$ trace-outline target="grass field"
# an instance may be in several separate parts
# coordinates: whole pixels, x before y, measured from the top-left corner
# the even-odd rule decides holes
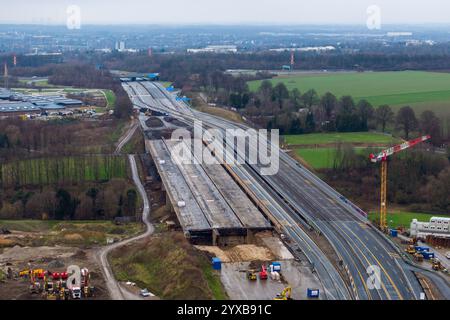
[[[306,161],[307,163],[315,169],[323,169],[332,168],[333,164],[336,154],[336,149],[331,147],[332,148],[301,148],[295,149],[296,154]],[[366,148],[362,148],[354,147],[355,153],[364,155]]]
[[[388,222],[388,226],[391,228],[396,228],[400,227],[409,228],[410,224],[413,219],[417,219],[418,221],[427,222],[431,219],[429,218],[436,216],[435,214],[418,213],[399,211],[388,212],[387,218]],[[374,222],[379,221],[379,212],[370,212],[369,215],[369,219]]]
[[[356,152],[362,154],[363,154],[369,146],[388,146],[398,142],[399,140],[387,135],[377,133],[361,132],[354,133],[323,133],[299,135],[290,135],[284,136],[286,143],[294,148],[296,154],[308,163],[312,167],[315,169],[323,169],[332,167],[336,153],[336,148],[332,145],[338,142],[353,144]],[[296,146],[307,146],[305,147],[294,147]]]
[[[326,144],[330,144],[338,142],[354,143],[363,144],[384,144],[388,145],[394,142],[397,142],[398,140],[391,137],[392,136],[377,133],[363,132],[357,132],[355,133],[319,133],[315,134],[293,135],[288,135],[284,136],[286,142],[290,145],[309,145]]]
[[[353,96],[355,100],[366,99],[375,106],[386,104],[393,106],[428,104],[427,108],[432,110],[441,115],[450,115],[450,74],[445,73],[414,71],[403,71],[399,72],[376,72],[354,73],[336,73],[306,74],[291,76],[282,76],[269,80],[274,83],[282,82],[291,90],[297,87],[302,93],[310,89],[315,89],[319,94],[323,94],[328,91],[338,96],[349,95]],[[253,81],[249,83],[250,89],[254,91],[260,86],[261,81]],[[434,109],[435,104],[438,108]]]
[[[318,149],[314,148],[302,148],[295,150],[296,154],[306,161],[307,163],[315,169],[323,169],[332,167],[334,157],[335,157],[335,148],[322,148]]]
[[[116,97],[113,91],[111,90],[104,90],[103,93],[104,91],[107,101],[107,108],[114,108],[116,100]]]

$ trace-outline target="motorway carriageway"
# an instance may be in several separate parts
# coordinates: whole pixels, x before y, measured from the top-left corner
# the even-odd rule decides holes
[[[321,232],[329,241],[340,256],[350,276],[353,297],[359,299],[418,299],[419,295],[422,290],[412,270],[416,270],[408,265],[401,257],[402,253],[382,234],[372,226],[356,207],[330,187],[283,152],[280,152],[280,169],[277,175],[271,176],[259,176],[260,167],[246,164],[239,167],[240,173],[245,175],[247,179],[251,174],[255,179],[255,187],[259,192],[271,190],[277,201],[271,203],[272,207],[277,202],[279,206],[287,204],[291,210],[282,210],[274,208],[273,212],[282,213],[281,219],[286,226],[284,231],[300,244],[306,235],[298,239],[291,235],[293,227],[300,233],[298,223],[304,223],[303,219],[316,230]],[[231,128],[245,128],[247,127],[192,110],[180,104],[167,105],[167,101],[172,102],[168,94],[160,86],[150,83],[145,85],[158,88],[161,93],[166,96],[164,105],[166,112],[172,112],[191,123],[194,118],[201,120],[212,127],[216,127],[224,129]],[[367,284],[368,273],[367,268],[373,265],[379,267],[381,272],[381,289],[370,289]],[[335,289],[335,297],[342,298],[345,294],[339,295]],[[332,272],[329,268],[325,268],[328,273]],[[184,114],[184,110],[189,110],[188,114]],[[193,112],[194,117],[190,116]]]

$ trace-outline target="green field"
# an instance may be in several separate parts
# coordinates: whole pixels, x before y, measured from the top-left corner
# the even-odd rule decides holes
[[[336,148],[300,148],[295,150],[296,154],[306,161],[307,163],[315,169],[323,169],[332,168],[334,160],[336,156]],[[364,152],[368,149],[364,148],[360,148],[356,147],[354,149],[356,153],[364,155]]]
[[[302,93],[310,89],[314,89],[321,95],[329,91],[339,97],[345,95],[349,95],[354,96],[355,100],[366,99],[375,106],[386,104],[393,106],[397,106],[413,104],[429,104],[428,108],[433,109],[434,102],[440,105],[446,104],[445,108],[441,107],[437,108],[436,113],[450,115],[450,74],[445,73],[414,71],[403,71],[399,72],[376,72],[354,73],[335,73],[305,74],[289,76],[280,76],[269,81],[275,84],[282,81],[290,90],[298,88]],[[248,85],[253,92],[260,86],[261,81],[251,81]]]
[[[388,212],[387,219],[389,228],[396,228],[400,227],[409,228],[410,224],[413,219],[417,219],[418,221],[427,222],[431,219],[429,218],[436,216],[435,214],[418,213],[398,211]],[[379,212],[370,212],[369,215],[369,219],[374,222],[379,222]]]
[[[103,91],[106,97],[107,101],[107,108],[114,108],[116,101],[116,97],[115,93],[111,90],[105,90]]]
[[[315,134],[293,135],[288,135],[284,136],[287,144],[292,145],[309,145],[326,144],[330,144],[338,142],[352,143],[365,144],[383,144],[388,145],[394,142],[394,143],[399,141],[391,137],[392,136],[377,133],[363,132],[356,132],[354,133],[319,133]]]
[[[307,163],[315,169],[319,169],[332,168],[333,160],[335,156],[335,148],[322,148],[318,149],[314,148],[303,148],[301,149],[295,149],[296,154],[306,161]]]

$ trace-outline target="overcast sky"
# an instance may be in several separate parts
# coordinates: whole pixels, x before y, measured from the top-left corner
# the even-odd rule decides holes
[[[1,7],[0,16],[0,23],[65,24],[67,19],[66,9],[70,5],[78,5],[81,10],[81,24],[88,24],[237,24],[365,24],[367,19],[366,9],[371,5],[378,5],[381,10],[381,22],[388,24],[396,23],[403,24],[439,23],[450,23],[450,1],[446,0],[314,0],[166,0],[52,0],[0,0]]]

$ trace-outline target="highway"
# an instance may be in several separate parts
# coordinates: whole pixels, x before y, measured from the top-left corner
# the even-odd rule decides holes
[[[266,208],[280,225],[282,229],[295,243],[314,266],[323,284],[329,291],[327,296],[331,299],[407,300],[419,298],[422,288],[413,272],[421,272],[406,263],[397,247],[384,235],[368,223],[366,216],[361,210],[309,171],[280,150],[280,168],[277,174],[270,176],[261,176],[261,166],[257,164],[249,164],[235,165],[230,168],[235,175],[248,182],[248,186],[256,197],[260,199]],[[146,106],[169,113],[190,124],[195,120],[201,120],[207,126],[223,130],[237,128],[248,129],[243,125],[239,125],[232,122],[196,111],[177,101],[158,84],[148,82],[144,85],[136,83],[124,85],[137,106]],[[332,246],[342,262],[342,268],[348,277],[343,277],[340,268],[330,263],[323,253],[304,231],[305,228],[311,228],[325,237]],[[379,288],[372,288],[367,280],[371,274],[369,266],[379,267],[381,282]],[[344,285],[349,290],[341,290]]]
[[[232,169],[235,175],[247,183],[250,190],[268,210],[274,215],[285,234],[292,240],[295,253],[298,255],[299,251],[305,255],[321,281],[326,291],[324,293],[327,299],[334,300],[352,299],[352,296],[340,274],[317,245],[305,232],[299,225],[303,222],[298,216],[287,214],[288,209],[284,203],[278,203],[269,189],[261,188],[257,176],[245,170],[239,166],[234,166]],[[169,112],[173,116],[177,117],[191,124],[194,118],[190,118],[192,111],[186,106],[182,104],[178,105],[172,104],[167,108],[152,100],[155,96],[154,89],[147,90],[141,84],[125,84],[124,87],[128,92],[133,101],[137,107],[149,107],[154,110],[161,112]],[[186,116],[185,110],[189,110],[189,116]],[[147,83],[146,87],[151,86]]]

